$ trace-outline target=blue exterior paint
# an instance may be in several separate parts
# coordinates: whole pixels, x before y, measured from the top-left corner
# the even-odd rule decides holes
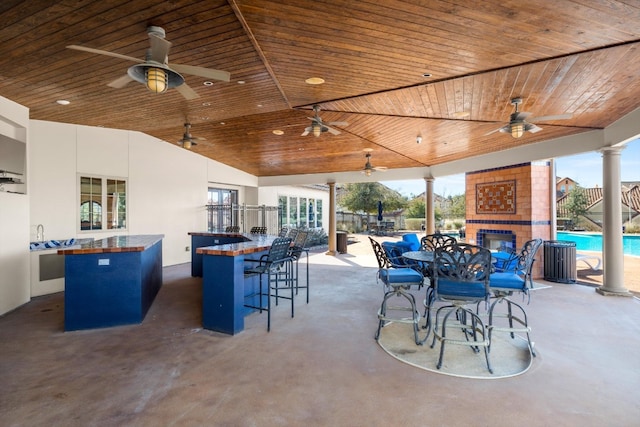
[[[65,330],[69,331],[141,323],[159,290],[162,284],[162,240],[144,251],[136,252],[65,254]],[[110,265],[98,265],[107,261]]]
[[[191,267],[192,271],[191,272],[192,277],[203,277],[203,258],[202,254],[196,254],[196,248],[218,245],[243,242],[249,240],[245,238],[233,236],[234,237],[220,236],[218,235],[214,236],[192,235],[191,238],[191,260],[192,258]]]
[[[217,256],[207,255],[203,257],[202,324],[204,328],[232,335],[244,330],[244,277],[243,273],[244,267],[244,256]]]
[[[510,235],[512,236],[511,249],[516,249],[516,235],[510,230],[500,230],[482,229],[477,230],[476,238],[477,246],[484,247],[484,234],[499,234]]]
[[[467,219],[465,223],[472,224],[489,224],[512,225],[521,225],[525,226],[540,225],[550,225],[552,221],[548,220],[538,220],[534,221],[528,220],[496,220],[474,219]]]
[[[258,276],[244,277],[245,259],[244,255],[233,256],[205,255],[203,259],[202,324],[205,329],[234,335],[244,330],[244,317],[255,310],[244,307],[245,302],[251,305],[257,305],[258,299],[257,295],[252,301],[245,301],[245,296],[258,292],[259,282]],[[262,254],[267,252],[251,254],[251,258],[259,259]],[[266,291],[266,275],[263,279]],[[264,297],[263,302],[264,306],[268,303]]]

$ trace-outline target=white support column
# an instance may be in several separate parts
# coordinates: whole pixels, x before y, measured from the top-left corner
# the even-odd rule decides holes
[[[325,255],[330,255],[335,256],[337,253],[337,233],[336,206],[336,190],[334,182],[329,182],[329,222],[328,245],[328,250]]]
[[[624,287],[624,263],[622,223],[621,190],[620,153],[623,147],[606,147],[601,150],[603,157],[603,265],[604,272],[603,286],[595,290],[603,295],[631,296],[630,292]]]
[[[550,162],[549,172],[550,176],[550,184],[549,192],[550,198],[550,216],[551,220],[550,229],[550,240],[557,240],[557,194],[556,183],[557,179],[556,172],[556,167],[554,159],[551,159]]]
[[[424,178],[426,183],[425,200],[425,228],[426,234],[431,234],[435,233],[435,222],[434,199],[434,195],[433,188],[434,178],[428,177],[429,178]]]

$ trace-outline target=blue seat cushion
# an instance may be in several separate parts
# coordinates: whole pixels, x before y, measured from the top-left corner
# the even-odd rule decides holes
[[[497,261],[494,264],[498,270],[504,271],[509,270],[514,270],[517,268],[519,259],[516,255],[506,252],[496,252],[492,253],[492,257]]]
[[[480,299],[486,297],[485,283],[480,281],[476,282],[463,282],[452,280],[439,278],[437,282],[437,293],[441,296],[445,298],[455,299],[476,298]]]
[[[490,287],[494,288],[509,289],[518,290],[522,290],[526,289],[526,283],[524,277],[517,274],[513,272],[497,272],[490,275]]]
[[[423,280],[423,276],[418,272],[410,268],[398,268],[394,269],[383,269],[379,270],[380,279],[386,284],[394,284],[405,283],[420,284]]]
[[[411,251],[415,251],[420,250],[420,242],[417,236],[417,234],[413,233],[409,233],[402,236],[402,240],[410,244]]]

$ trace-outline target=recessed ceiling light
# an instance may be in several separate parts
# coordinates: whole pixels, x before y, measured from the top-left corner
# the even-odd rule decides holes
[[[214,83],[210,81],[205,81],[204,80],[203,85],[208,86],[212,86]]]
[[[259,108],[262,108],[264,106],[261,104],[257,104],[258,109]]]
[[[426,78],[431,77],[432,77],[432,74],[430,73],[423,73],[422,76]]]
[[[317,85],[325,83],[325,80],[319,77],[312,77],[305,80],[306,84]]]
[[[241,84],[245,84],[245,81],[241,80],[240,80],[236,83]]]
[[[211,104],[210,102],[203,102],[202,105],[203,106],[207,107],[212,105]]]
[[[280,130],[273,130],[272,133],[276,135],[283,135],[284,133],[284,131]]]
[[[224,125],[227,123],[225,122],[220,122],[220,125]]]
[[[60,105],[69,105],[70,103],[70,101],[63,99],[59,99],[61,100],[57,100],[56,103],[58,103]]]

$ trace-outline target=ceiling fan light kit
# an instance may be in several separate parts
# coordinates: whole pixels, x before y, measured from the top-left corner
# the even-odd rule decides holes
[[[368,177],[371,176],[374,171],[377,171],[386,172],[387,168],[387,167],[382,166],[374,167],[372,166],[370,161],[371,155],[370,151],[372,150],[370,149],[366,149],[364,150],[368,152],[365,155],[366,159],[367,159],[364,167],[362,171],[363,174]]]
[[[145,85],[152,93],[163,93],[167,91],[167,89],[176,87],[182,85],[184,82],[184,78],[178,73],[160,64],[155,65],[145,64],[137,64],[132,66],[128,69],[127,73],[132,79]]]
[[[312,125],[312,132],[315,137],[319,137],[321,135],[322,131],[322,127],[319,123],[315,122]]]
[[[186,100],[196,99],[199,95],[185,83],[185,80],[181,73],[227,82],[231,80],[229,72],[189,65],[173,64],[169,68],[168,59],[169,50],[172,44],[165,39],[165,32],[162,27],[150,26],[147,30],[151,47],[147,50],[145,60],[140,59],[112,52],[75,45],[70,45],[66,48],[97,54],[109,56],[138,63],[128,68],[127,74],[111,82],[108,86],[116,88],[122,88],[132,81],[136,81],[143,84],[153,93],[163,93],[172,88],[176,88]]]
[[[511,127],[510,132],[513,138],[519,138],[523,136],[524,132],[524,127],[525,129],[524,123],[513,123],[513,124],[509,126]]]
[[[508,133],[514,138],[521,138],[526,132],[535,133],[543,129],[531,122],[537,121],[560,120],[572,118],[572,114],[566,114],[545,116],[530,118],[528,121],[526,120],[532,113],[519,111],[518,107],[523,101],[521,97],[518,97],[511,99],[510,103],[515,106],[515,111],[510,115],[510,119],[508,124],[485,134],[485,136],[489,135],[495,132]]]
[[[319,105],[314,105],[313,108],[314,113],[314,117],[308,117],[308,119],[312,121],[311,125],[305,128],[305,129],[301,136],[306,136],[311,133],[316,137],[319,137],[323,132],[328,132],[334,135],[338,135],[342,132],[330,126],[348,126],[348,122],[331,122],[327,123],[323,122],[319,114],[320,109]]]

